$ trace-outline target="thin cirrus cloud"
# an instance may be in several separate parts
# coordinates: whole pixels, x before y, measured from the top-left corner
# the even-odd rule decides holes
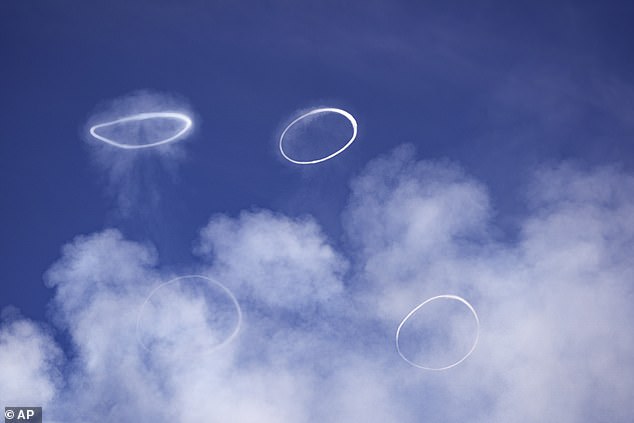
[[[195,252],[203,259],[196,271],[214,277],[235,293],[244,313],[243,327],[235,340],[219,351],[184,360],[147,351],[134,339],[137,310],[152,288],[175,276],[161,269],[153,246],[126,240],[116,229],[76,238],[47,273],[46,283],[57,291],[52,309],[61,327],[68,331],[75,353],[61,366],[59,351],[45,331],[23,319],[4,324],[0,333],[0,372],[25,345],[13,335],[19,326],[28,333],[30,359],[22,361],[24,374],[39,375],[41,391],[22,391],[18,400],[4,377],[0,382],[3,401],[34,401],[45,405],[49,421],[116,420],[146,422],[178,421],[297,422],[474,421],[478,422],[591,421],[631,422],[634,383],[626,376],[634,372],[634,340],[628,329],[634,321],[631,305],[634,244],[634,177],[613,167],[585,170],[568,163],[536,170],[527,194],[528,209],[516,240],[499,240],[487,188],[452,162],[417,161],[411,147],[403,147],[370,163],[352,182],[350,201],[343,213],[347,240],[345,249],[335,247],[312,218],[293,218],[265,210],[245,212],[236,217],[217,215],[201,231]],[[477,349],[462,364],[444,372],[424,372],[409,365],[396,354],[393,341],[397,324],[418,303],[442,292],[465,297],[478,312],[481,328]],[[165,313],[181,316],[189,310],[165,308]],[[57,375],[65,371],[63,385]]]

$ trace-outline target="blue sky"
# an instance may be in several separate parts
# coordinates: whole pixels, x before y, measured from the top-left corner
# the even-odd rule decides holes
[[[117,375],[63,370],[61,381],[50,375],[91,359],[97,368],[109,368],[93,338],[80,328],[106,308],[105,316],[136,309],[152,287],[182,273],[201,272],[222,280],[244,304],[246,327],[235,345],[208,364],[213,381],[199,389],[220,393],[228,401],[251,398],[242,408],[254,409],[227,421],[278,421],[361,420],[365,403],[394,401],[365,419],[416,421],[423,418],[457,421],[470,414],[465,407],[447,411],[438,404],[455,404],[466,392],[481,421],[504,421],[508,411],[524,412],[527,421],[593,421],[611,409],[611,422],[631,421],[632,386],[615,376],[634,368],[632,336],[612,337],[608,322],[631,328],[632,263],[632,173],[634,169],[634,5],[628,2],[323,2],[136,1],[5,2],[0,5],[0,159],[1,230],[0,309],[5,309],[0,368],[16,369],[21,329],[40,355],[24,367],[51,389],[22,396],[0,388],[0,398],[27,399],[48,405],[62,421],[63,405],[77,400],[86,416],[92,411],[117,418],[115,403],[125,403],[126,393],[116,390]],[[417,304],[441,292],[468,296],[494,325],[483,333],[483,351],[500,359],[492,369],[477,355],[445,379],[427,376],[399,361],[391,343],[396,324]],[[106,152],[86,135],[87,122],[136,96],[176,104],[192,114],[196,129],[172,151],[131,155]],[[323,106],[343,108],[359,121],[358,140],[345,152],[326,163],[302,168],[284,160],[277,149],[278,134],[302,110]],[[521,382],[537,368],[553,371],[536,377],[534,386],[551,385],[559,364],[598,344],[593,360],[604,364],[581,378],[568,403],[544,401],[527,410],[517,404],[536,392]],[[187,403],[187,388],[171,380],[179,364],[159,365],[144,355],[125,369],[144,387],[157,378],[175,407]],[[385,390],[367,388],[356,397],[341,395],[332,415],[318,413],[308,404],[325,390],[385,380]],[[503,336],[519,328],[546,337],[543,350],[527,349],[518,366],[510,352],[527,339]],[[594,295],[597,299],[588,331],[578,332],[565,313],[584,310]],[[128,408],[137,411],[152,408],[162,396],[139,388]],[[82,285],[93,279],[83,265],[91,256],[113,263],[91,265],[104,273],[94,293]],[[275,399],[244,381],[257,380],[267,386],[276,371],[283,375]],[[605,376],[606,393],[589,402],[585,391],[600,374]],[[81,383],[94,384],[107,400],[105,405],[79,392]],[[322,354],[288,353],[290,346],[323,348]],[[578,350],[561,349],[555,338],[579,340]],[[328,369],[323,360],[343,348],[348,350]],[[326,322],[311,335],[300,331],[317,319]],[[575,360],[558,377],[589,366]],[[570,309],[564,303],[572,289],[580,290]],[[422,392],[435,400],[421,405],[414,400]],[[273,332],[285,341],[262,346]],[[503,393],[493,388],[501,381],[515,388]],[[261,358],[248,357],[254,347],[263,350]],[[124,358],[140,353],[124,350]],[[291,399],[294,390],[306,395]]]

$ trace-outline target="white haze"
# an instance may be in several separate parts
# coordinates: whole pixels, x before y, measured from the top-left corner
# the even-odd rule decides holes
[[[554,421],[561,423],[606,421],[620,423],[634,421],[634,335],[631,329],[634,322],[634,176],[611,167],[584,170],[569,163],[535,170],[519,235],[515,241],[500,241],[487,188],[453,163],[417,161],[407,146],[374,161],[353,181],[349,204],[342,214],[346,230],[346,249],[337,248],[311,217],[296,219],[269,211],[245,212],[236,217],[216,215],[202,231],[195,250],[203,261],[196,270],[217,278],[236,294],[245,314],[242,331],[232,343],[214,353],[185,359],[145,351],[134,337],[138,309],[152,288],[176,275],[163,272],[153,246],[127,240],[115,229],[75,238],[46,275],[46,284],[57,291],[52,309],[60,326],[70,334],[75,354],[64,359],[46,329],[20,318],[5,322],[0,332],[0,375],[13,374],[13,378],[0,377],[0,403],[23,401],[44,406],[46,421],[223,422],[473,422],[492,423]],[[411,309],[428,297],[445,293],[463,296],[477,309],[482,324],[478,348],[465,362],[445,372],[425,372],[409,366],[396,354],[393,336],[399,322]],[[164,309],[180,319],[197,310],[179,307]],[[182,349],[195,348],[198,342],[194,339]]]

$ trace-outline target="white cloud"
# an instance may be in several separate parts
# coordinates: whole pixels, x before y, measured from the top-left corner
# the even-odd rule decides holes
[[[5,406],[17,406],[26,404],[49,405],[61,383],[61,379],[57,367],[61,362],[61,352],[45,329],[28,320],[12,318],[0,327],[0,402]]]
[[[487,249],[488,229],[490,214],[488,196],[483,186],[467,176],[455,164],[432,162],[415,162],[412,147],[405,146],[398,149],[389,157],[376,160],[352,183],[352,193],[349,206],[345,214],[345,222],[350,241],[354,244],[358,270],[359,288],[370,302],[376,302],[381,314],[392,320],[402,318],[407,312],[425,299],[436,295],[469,289],[470,285],[468,267],[472,266],[476,251]]]
[[[136,312],[153,287],[175,276],[158,268],[159,259],[151,246],[126,240],[114,230],[75,239],[47,275],[48,284],[56,289],[54,308],[77,350],[65,369],[65,385],[56,390],[48,360],[57,356],[50,340],[26,321],[26,336],[17,336],[16,323],[3,329],[0,356],[21,374],[41,375],[50,412],[44,414],[69,422],[95,419],[146,422],[176,421],[297,422],[475,421],[480,422],[589,421],[630,422],[634,387],[634,339],[631,334],[634,254],[634,178],[615,168],[584,170],[571,164],[538,170],[528,194],[529,207],[517,241],[499,241],[490,236],[495,227],[486,188],[451,163],[415,161],[412,149],[404,148],[373,162],[353,183],[350,203],[344,215],[349,251],[337,250],[311,218],[294,219],[267,211],[246,212],[235,218],[215,215],[203,230],[196,250],[206,261],[202,268],[234,291],[244,310],[244,327],[236,341],[213,353],[184,358],[143,350],[135,340]],[[444,293],[460,294],[473,304],[481,319],[480,343],[471,357],[450,371],[434,373],[417,370],[400,359],[394,348],[394,330],[409,310],[430,296]],[[165,308],[165,320],[188,318],[189,308],[176,305]],[[39,346],[39,353],[21,363],[19,351],[34,350],[24,342]],[[182,349],[194,348],[199,342],[183,338]]]
[[[570,164],[537,171],[530,194],[531,211],[524,221],[520,240],[513,244],[495,242],[487,236],[492,226],[486,193],[478,184],[455,169],[435,163],[414,163],[408,150],[399,150],[392,157],[375,162],[356,183],[347,221],[354,222],[350,238],[361,241],[360,281],[367,283],[367,302],[379,304],[382,318],[392,321],[426,298],[439,293],[459,293],[472,301],[482,318],[482,338],[474,355],[439,385],[450,393],[447,404],[451,407],[467,406],[487,422],[552,420],[563,422],[583,421],[588,415],[610,416],[609,421],[626,421],[632,417],[627,405],[634,395],[634,384],[622,376],[634,371],[634,339],[626,329],[634,320],[632,308],[634,227],[634,184],[631,176],[612,168],[583,171]],[[482,406],[483,397],[487,399],[487,408]]]
[[[269,307],[284,307],[295,308],[308,305],[313,306],[341,293],[343,289],[342,278],[348,264],[329,244],[319,227],[311,218],[293,219],[266,211],[252,213],[244,212],[236,219],[220,216],[214,217],[201,233],[201,240],[197,251],[202,255],[212,255],[215,272],[223,279],[229,279],[239,286],[240,293]]]

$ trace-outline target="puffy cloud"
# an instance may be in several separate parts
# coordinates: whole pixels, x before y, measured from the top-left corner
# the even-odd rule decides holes
[[[136,320],[139,307],[152,286],[162,281],[155,268],[158,257],[152,247],[125,240],[117,230],[108,230],[96,234],[78,237],[70,244],[64,247],[62,257],[46,274],[47,285],[57,288],[54,303],[57,319],[70,336],[74,351],[66,376],[67,387],[54,402],[53,415],[58,415],[68,421],[91,420],[96,414],[109,420],[117,418],[134,419],[139,410],[144,410],[149,419],[163,414],[156,414],[164,400],[164,394],[156,383],[152,369],[144,363],[141,347],[136,341]],[[73,410],[70,417],[68,410]]]
[[[343,291],[342,277],[347,267],[347,262],[329,244],[319,227],[311,218],[293,219],[266,211],[259,212],[244,212],[236,219],[231,219],[225,216],[214,217],[202,231],[198,251],[201,255],[213,257],[214,270],[224,278],[229,278],[235,283],[240,285],[240,290],[252,300],[261,302],[267,306],[295,308],[300,306],[313,305],[325,301]]]
[[[483,186],[468,176],[455,164],[440,162],[416,162],[412,146],[403,146],[389,156],[374,160],[352,184],[352,195],[344,217],[348,235],[355,255],[361,293],[372,303],[376,302],[381,314],[392,321],[403,316],[423,299],[442,293],[470,289],[471,283],[466,268],[473,266],[478,251],[487,249],[489,219],[491,214],[487,192]]]
[[[631,176],[608,168],[583,172],[570,164],[538,171],[531,192],[532,214],[523,224],[521,237],[512,257],[496,268],[497,278],[481,282],[482,301],[488,312],[487,342],[483,343],[480,356],[488,353],[494,364],[488,366],[502,384],[503,390],[487,387],[497,400],[492,416],[496,420],[533,421],[547,416],[561,422],[608,420],[613,421],[626,421],[632,417],[626,404],[634,398],[634,383],[622,375],[634,372],[634,338],[624,329],[633,323],[632,296],[634,265],[631,260],[634,243],[634,186]]]
[[[26,404],[48,405],[54,397],[57,390],[61,385],[61,380],[58,368],[61,362],[62,352],[56,345],[47,330],[31,321],[20,318],[12,317],[5,317],[6,321],[0,328],[0,383],[0,398],[5,406],[16,406]]]
[[[60,353],[44,331],[25,321],[6,326],[1,333],[0,365],[42,379],[40,398],[49,404],[49,415],[68,422],[95,419],[134,421],[338,422],[435,421],[530,422],[631,421],[634,384],[627,376],[634,372],[634,338],[631,334],[634,262],[634,177],[613,167],[585,170],[570,163],[537,170],[527,195],[528,205],[518,238],[511,241],[492,238],[495,224],[486,188],[452,163],[418,161],[407,146],[373,162],[353,181],[350,202],[343,214],[346,230],[345,250],[334,246],[311,218],[292,218],[267,211],[245,212],[234,218],[216,215],[202,231],[195,251],[205,260],[197,272],[213,276],[234,292],[244,311],[243,330],[233,342],[208,354],[201,354],[197,333],[215,332],[217,320],[203,317],[224,310],[216,291],[210,291],[208,303],[180,288],[153,304],[160,318],[147,322],[159,337],[179,333],[178,323],[194,332],[179,338],[177,354],[142,348],[136,338],[136,321],[140,306],[153,288],[177,275],[162,270],[152,245],[129,241],[114,229],[79,238],[64,248],[62,257],[47,274],[47,283],[57,290],[53,308],[59,325],[68,331],[74,347],[64,368],[64,386],[58,385],[52,369]],[[423,372],[402,361],[394,349],[394,333],[400,320],[422,300],[441,293],[460,294],[473,304],[481,319],[480,341],[474,353],[460,365],[445,372]],[[448,313],[429,319],[441,326],[431,340],[452,326],[457,308],[436,307],[425,312]],[[446,340],[458,350],[466,345],[449,333]],[[20,361],[21,351],[37,352]]]
[[[591,421],[608,416],[610,421],[626,421],[631,418],[627,404],[634,396],[634,384],[621,375],[634,371],[634,339],[626,329],[634,320],[632,304],[634,235],[634,185],[632,176],[609,167],[585,171],[570,163],[536,170],[528,197],[531,212],[524,219],[518,242],[501,242],[491,239],[491,215],[485,190],[453,166],[414,161],[407,147],[373,163],[353,185],[353,194],[347,217],[351,239],[359,243],[358,280],[364,284],[365,303],[378,305],[381,318],[393,322],[427,297],[442,293],[458,293],[473,302],[482,319],[482,335],[475,355],[440,382],[421,384],[445,393],[444,402],[457,410],[471,410],[480,422],[554,420],[564,422]],[[454,421],[444,414],[443,421]]]

